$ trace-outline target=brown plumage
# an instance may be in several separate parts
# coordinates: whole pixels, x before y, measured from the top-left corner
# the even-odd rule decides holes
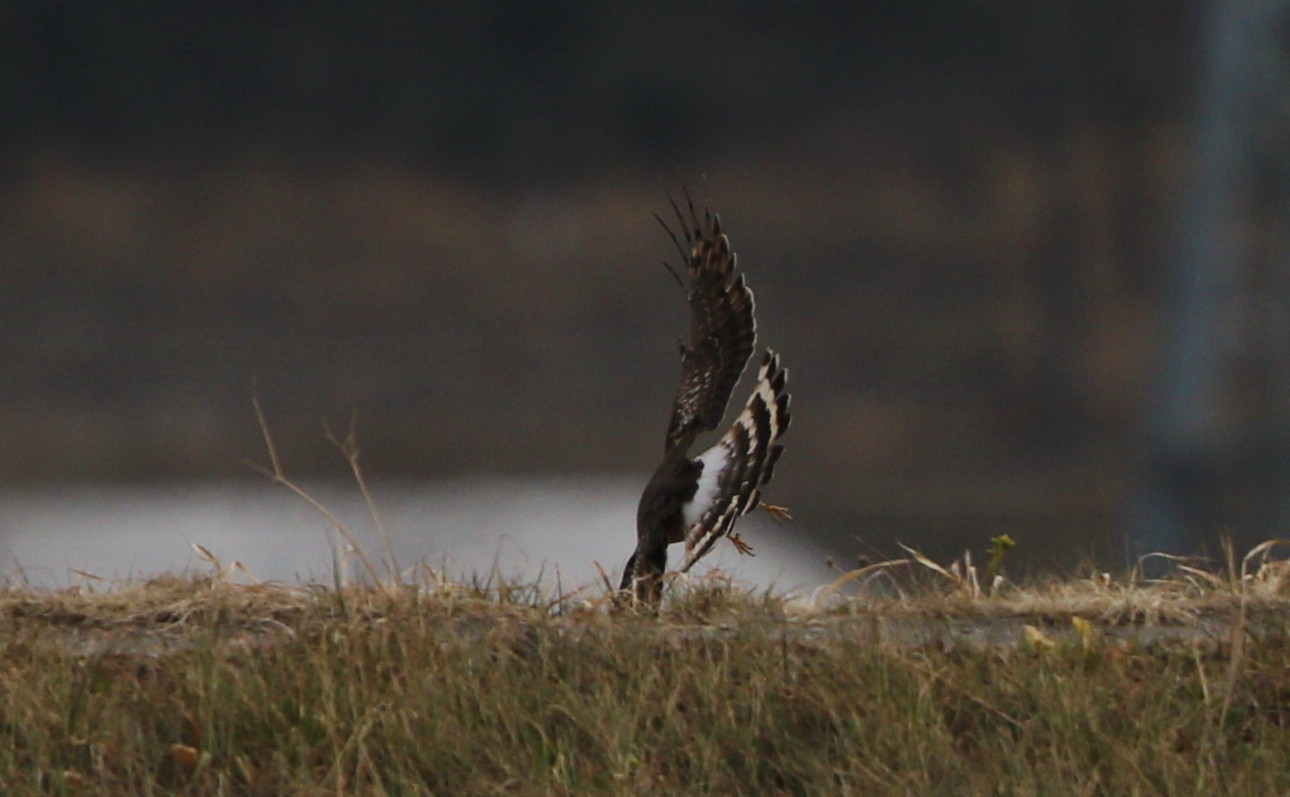
[[[775,354],[767,349],[752,396],[737,419],[717,444],[694,460],[687,453],[698,433],[716,429],[756,343],[753,294],[736,268],[736,259],[717,217],[705,209],[701,219],[686,193],[687,216],[672,202],[683,236],[668,231],[686,263],[685,278],[668,266],[685,289],[691,317],[689,342],[681,344],[682,372],[667,431],[663,458],[644,490],[637,511],[637,546],[624,571],[620,589],[633,591],[638,600],[652,606],[659,601],[668,545],[685,541],[687,554],[682,570],[689,570],[722,536],[731,536],[743,552],[752,550],[731,534],[735,519],[757,507],[761,489],[769,480],[783,448],[776,443],[789,425],[786,373]]]
[[[690,341],[681,344],[682,374],[667,433],[665,451],[692,441],[694,433],[715,429],[723,416],[731,394],[754,348],[756,335],[753,294],[736,268],[736,258],[721,228],[719,218],[705,209],[701,221],[687,193],[688,222],[674,201],[673,207],[684,234],[684,247],[665,225],[687,264],[687,296],[691,317]]]

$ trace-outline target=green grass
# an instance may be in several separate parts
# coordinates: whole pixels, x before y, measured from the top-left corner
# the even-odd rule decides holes
[[[220,578],[175,578],[89,590],[0,592],[0,792],[6,795],[293,794],[508,794],[1285,795],[1290,788],[1290,636],[1287,632],[1284,569],[1274,562],[1251,574],[1204,578],[1186,572],[1160,585],[1097,578],[972,594],[968,582],[937,574],[848,600],[802,602],[745,592],[718,581],[676,587],[659,618],[612,611],[605,597],[542,598],[539,590],[479,591],[452,586],[325,589],[236,584]],[[1002,618],[1019,624],[1007,638],[961,636],[936,623],[973,624]],[[1201,628],[1207,622],[1232,633],[1120,639],[1117,629]],[[932,630],[921,636],[898,633],[912,625]]]

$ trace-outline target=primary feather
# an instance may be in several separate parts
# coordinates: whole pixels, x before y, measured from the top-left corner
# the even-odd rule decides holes
[[[687,193],[688,220],[674,201],[673,206],[682,229],[684,244],[673,235],[686,260],[686,289],[691,318],[689,342],[681,345],[682,373],[666,437],[665,449],[691,441],[695,433],[715,429],[720,422],[735,386],[754,348],[756,336],[753,294],[738,271],[736,257],[722,231],[719,218],[705,209],[701,220]]]

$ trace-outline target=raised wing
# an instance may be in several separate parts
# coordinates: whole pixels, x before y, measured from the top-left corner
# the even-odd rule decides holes
[[[681,346],[682,375],[668,428],[665,451],[683,442],[687,446],[695,433],[716,428],[725,412],[731,394],[752,352],[755,342],[754,298],[741,273],[737,272],[735,255],[721,230],[719,218],[705,209],[701,220],[687,192],[688,221],[674,200],[673,207],[683,234],[683,241],[667,228],[687,264],[685,286],[691,311],[690,342]]]
[[[754,390],[743,410],[720,441],[697,459],[703,466],[694,498],[684,507],[686,556],[679,572],[686,572],[711,549],[718,539],[729,535],[737,518],[758,507],[762,489],[770,480],[783,448],[777,442],[790,425],[789,396],[785,391],[787,370],[780,368],[778,355],[768,349],[765,354]]]

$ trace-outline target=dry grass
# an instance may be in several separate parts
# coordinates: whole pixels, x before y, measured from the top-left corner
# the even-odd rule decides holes
[[[1165,559],[1173,566],[1168,578],[1145,580],[1138,570],[1114,578],[1110,572],[1092,572],[1086,578],[1054,579],[1018,587],[998,573],[998,561],[987,568],[988,578],[972,562],[970,552],[946,567],[907,547],[908,558],[870,565],[846,573],[801,604],[808,612],[832,605],[839,611],[871,609],[876,592],[883,612],[897,614],[907,610],[920,615],[930,613],[1000,616],[1090,617],[1110,624],[1184,622],[1206,615],[1237,610],[1278,610],[1286,608],[1290,590],[1290,561],[1274,558],[1274,552],[1290,547],[1290,540],[1275,539],[1260,544],[1238,559],[1228,544],[1221,568],[1215,569],[1198,560],[1158,555],[1147,557]],[[850,584],[860,584],[861,600],[838,600],[839,594]]]
[[[418,584],[331,588],[240,583],[230,572],[126,584],[92,584],[56,593],[14,588],[0,594],[0,778],[5,794],[631,794],[1284,794],[1290,792],[1290,636],[1285,625],[1284,563],[1264,559],[1266,548],[1223,575],[1184,566],[1170,579],[1149,584],[1108,578],[975,590],[969,568],[913,563],[932,577],[896,579],[902,566],[888,563],[810,600],[758,594],[718,579],[677,581],[659,618],[615,612],[605,591],[553,597],[520,584],[467,589],[424,573]],[[1222,631],[1203,644],[1185,635],[1116,636],[1123,629],[1198,628],[1218,617]],[[885,573],[887,588],[854,598],[837,595],[873,573]],[[956,634],[973,622],[989,629],[964,645]],[[943,622],[959,623],[948,633],[928,630]]]

